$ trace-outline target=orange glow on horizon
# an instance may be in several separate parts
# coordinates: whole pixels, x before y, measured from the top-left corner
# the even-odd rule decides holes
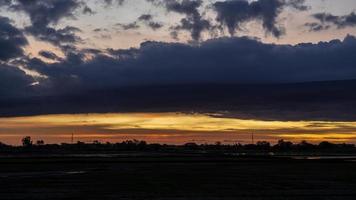
[[[27,135],[50,142],[56,143],[67,142],[73,132],[76,134],[76,140],[87,141],[87,142],[97,140],[115,142],[130,139],[141,139],[150,142],[168,143],[173,144],[195,141],[198,143],[213,143],[217,141],[221,141],[227,143],[249,143],[252,132],[255,134],[256,140],[263,140],[275,142],[279,139],[284,139],[294,141],[306,140],[312,142],[319,142],[323,141],[356,143],[356,122],[337,122],[315,121],[278,121],[244,120],[240,119],[219,117],[203,114],[163,113],[119,113],[117,114],[87,114],[65,115],[48,115],[25,117],[0,118],[0,141],[13,144],[18,144],[21,137]]]

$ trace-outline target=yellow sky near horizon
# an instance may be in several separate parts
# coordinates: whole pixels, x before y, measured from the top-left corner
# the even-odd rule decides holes
[[[256,140],[265,140],[271,142],[275,142],[280,139],[290,140],[296,142],[304,140],[316,143],[323,141],[356,143],[356,122],[337,122],[315,121],[276,121],[246,120],[231,118],[227,118],[205,114],[161,113],[117,113],[115,114],[87,114],[65,115],[48,115],[24,117],[0,118],[0,141],[11,144],[19,144],[21,138],[25,136],[31,136],[35,139],[42,139],[50,143],[55,143],[70,142],[71,134],[75,133],[75,140],[90,142],[96,140],[104,142],[118,142],[123,140],[134,139],[145,140],[152,143],[182,144],[187,142],[208,143],[212,143],[219,141],[226,143],[251,143],[251,134],[254,133]]]

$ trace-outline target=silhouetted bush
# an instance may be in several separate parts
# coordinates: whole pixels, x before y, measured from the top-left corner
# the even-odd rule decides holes
[[[36,145],[41,146],[45,144],[43,140],[38,140],[37,142],[36,140]]]
[[[23,147],[32,147],[33,143],[33,142],[30,136],[25,136],[27,137],[22,138],[22,143]]]

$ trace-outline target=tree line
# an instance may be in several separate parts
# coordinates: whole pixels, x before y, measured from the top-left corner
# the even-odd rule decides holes
[[[138,140],[131,140],[115,143],[103,143],[96,141],[90,143],[78,142],[71,144],[64,143],[60,144],[47,144],[42,140],[34,141],[28,136],[21,139],[22,146],[11,146],[0,142],[0,153],[39,153],[43,154],[58,153],[115,153],[135,151],[144,152],[179,152],[202,153],[210,152],[221,153],[244,153],[265,154],[302,153],[307,153],[311,154],[316,153],[341,154],[356,154],[356,148],[354,144],[335,144],[327,141],[316,144],[308,143],[306,140],[299,143],[295,143],[288,141],[280,140],[274,145],[266,141],[260,141],[254,144],[224,144],[217,142],[214,144],[206,144],[188,143],[181,145],[153,144],[148,144],[147,142]]]

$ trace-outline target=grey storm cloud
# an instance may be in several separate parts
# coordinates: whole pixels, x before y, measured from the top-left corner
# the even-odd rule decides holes
[[[311,31],[319,31],[326,30],[334,26],[335,27],[339,29],[350,27],[355,27],[356,25],[356,16],[355,12],[353,12],[347,15],[339,16],[328,13],[318,13],[311,15],[314,19],[318,20],[318,22],[308,23],[305,24],[305,26],[309,27]]]
[[[23,47],[28,44],[27,40],[21,30],[12,25],[10,19],[5,17],[0,17],[0,61],[6,61],[9,59],[19,57],[23,55]]]
[[[277,20],[279,15],[285,7],[290,7],[294,8],[298,10],[304,10],[308,9],[304,4],[304,0],[262,0],[254,1],[250,2],[246,0],[228,0],[214,3],[213,6],[214,9],[217,13],[217,20],[223,28],[225,25],[228,29],[230,34],[234,35],[238,29],[239,30],[244,23],[255,20],[262,21],[263,28],[265,29],[267,33],[271,33],[274,37],[279,37],[284,34],[284,28],[279,26]]]

